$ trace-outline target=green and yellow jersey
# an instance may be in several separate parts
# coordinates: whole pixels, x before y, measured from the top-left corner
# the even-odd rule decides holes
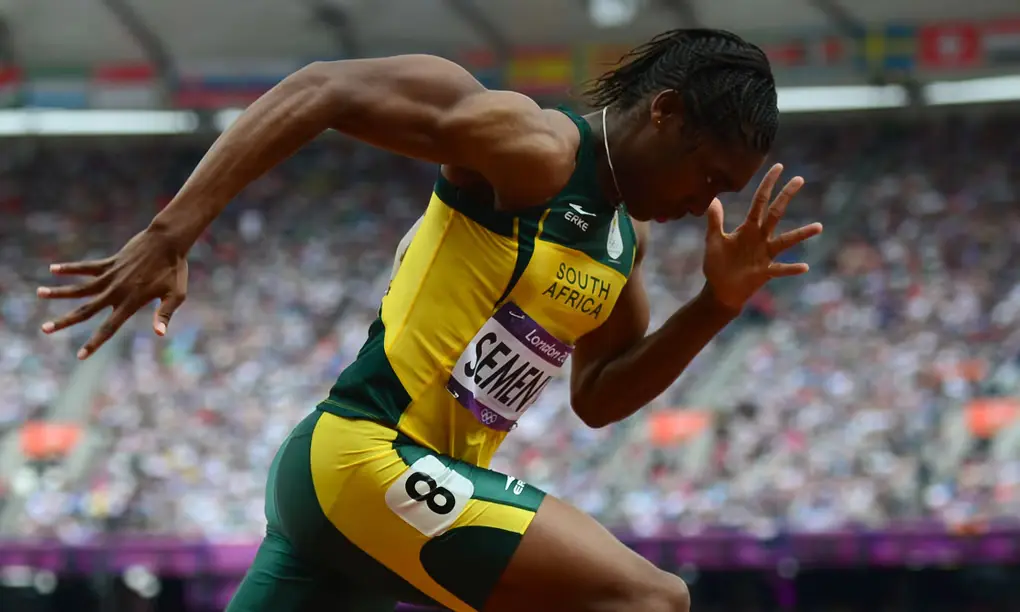
[[[319,409],[342,417],[371,420],[393,428],[425,448],[486,468],[501,442],[554,376],[559,375],[577,340],[607,320],[633,268],[637,249],[636,233],[625,208],[612,205],[602,196],[596,176],[596,144],[587,121],[564,110],[577,125],[581,136],[575,171],[565,188],[544,206],[517,213],[500,212],[471,189],[460,188],[440,176],[427,209],[395,271],[381,309],[355,362],[343,371]]]

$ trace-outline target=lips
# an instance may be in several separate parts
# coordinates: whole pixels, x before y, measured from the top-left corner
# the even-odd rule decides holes
[[[678,220],[687,216],[688,212],[686,210],[677,215],[671,216],[659,216],[654,218],[655,222],[663,223],[671,221]]]

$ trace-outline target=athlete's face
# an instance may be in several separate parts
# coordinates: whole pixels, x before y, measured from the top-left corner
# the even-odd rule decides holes
[[[684,132],[680,98],[674,91],[660,93],[653,101],[649,115],[635,127],[636,132],[629,138],[630,152],[626,184],[620,184],[630,215],[639,220],[671,220],[690,215],[702,216],[715,197],[722,193],[741,191],[762,165],[766,157],[743,147],[726,146],[710,138],[702,137],[693,142],[690,132]]]

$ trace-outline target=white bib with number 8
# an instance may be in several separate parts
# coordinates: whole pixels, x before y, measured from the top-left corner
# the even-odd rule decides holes
[[[473,494],[474,488],[472,482],[452,469],[448,468],[434,456],[428,455],[417,460],[390,486],[385,495],[385,500],[389,508],[398,516],[423,534],[431,538],[445,532],[456,520]]]

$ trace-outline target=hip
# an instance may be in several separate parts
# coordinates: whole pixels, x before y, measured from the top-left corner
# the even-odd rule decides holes
[[[437,385],[411,401],[397,414],[381,410],[368,402],[352,402],[344,398],[330,397],[319,404],[317,409],[352,422],[367,421],[375,425],[355,424],[349,432],[338,436],[337,442],[346,448],[385,445],[391,440],[398,445],[402,443],[412,444],[479,467],[488,467],[495,453],[507,435],[506,431],[494,429],[469,410],[464,408],[444,387]]]
[[[270,528],[284,534],[303,558],[329,564],[345,574],[359,576],[375,572],[392,577],[381,582],[386,592],[402,594],[406,585],[453,609],[476,609],[486,593],[473,591],[480,582],[460,580],[482,555],[494,572],[483,581],[494,585],[542,502],[545,493],[519,480],[434,451],[419,444],[400,432],[372,420],[343,418],[319,409],[296,427],[276,457],[267,488],[267,516]],[[449,573],[449,568],[463,568],[456,576]],[[457,538],[439,538],[455,531]]]

